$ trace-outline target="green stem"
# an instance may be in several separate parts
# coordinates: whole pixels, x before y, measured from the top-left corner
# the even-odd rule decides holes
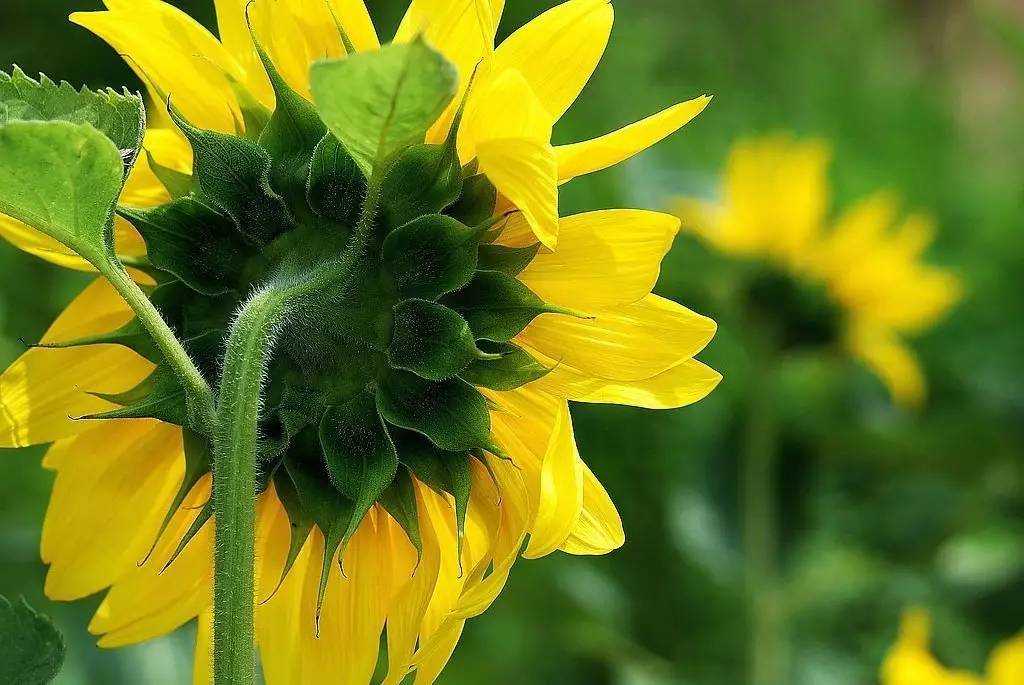
[[[349,244],[340,258],[313,271],[307,279],[258,291],[241,309],[229,335],[217,407],[214,440],[213,496],[215,528],[214,581],[214,681],[216,685],[252,685],[255,681],[254,600],[254,546],[258,425],[264,379],[278,328],[283,324],[291,303],[313,296],[347,279],[367,246],[375,224],[380,192],[379,174],[375,174],[370,182],[362,216]]]
[[[119,265],[98,261],[101,272],[128,304],[152,338],[168,364],[172,367],[185,389],[189,415],[196,423],[196,428],[202,432],[209,433],[214,424],[214,400],[210,386],[170,327],[139,285]]]
[[[763,358],[755,372],[757,378],[751,389],[751,401],[746,429],[742,468],[742,494],[747,591],[751,628],[750,651],[751,685],[785,685],[785,622],[783,600],[779,574],[778,544],[777,437],[773,403],[772,362]]]
[[[214,443],[213,495],[215,528],[214,623],[214,678],[218,685],[249,685],[255,681],[254,628],[254,543],[258,423],[264,378],[276,328],[280,323],[284,293],[279,290],[268,289],[259,292],[243,306],[229,336],[221,383]]]

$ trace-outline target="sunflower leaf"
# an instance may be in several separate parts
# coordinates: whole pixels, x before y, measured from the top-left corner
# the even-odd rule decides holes
[[[54,679],[63,665],[66,649],[64,638],[49,618],[38,613],[22,598],[13,603],[0,595],[0,648],[0,682],[22,685],[46,685]]]
[[[371,176],[374,167],[382,165],[396,153],[423,140],[424,134],[449,104],[457,91],[458,75],[454,66],[419,38],[410,43],[387,45],[376,51],[350,55],[344,58],[317,62],[311,68],[311,89],[318,111],[328,127],[346,147],[366,176]]]

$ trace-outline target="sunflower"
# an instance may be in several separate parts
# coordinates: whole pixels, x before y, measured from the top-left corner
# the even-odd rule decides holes
[[[399,683],[414,669],[417,683],[433,682],[451,655],[467,619],[482,613],[500,593],[515,559],[552,553],[604,554],[623,545],[622,523],[607,493],[577,452],[568,402],[615,403],[657,409],[680,407],[708,395],[721,376],[693,358],[715,335],[715,322],[651,292],[679,226],[675,216],[636,210],[609,210],[558,218],[558,185],[613,165],[658,142],[700,113],[709,98],[696,98],[594,140],[554,147],[551,128],[579,95],[605,50],[614,17],[609,0],[571,0],[548,11],[494,46],[503,0],[414,0],[391,44],[445,57],[433,77],[453,80],[428,130],[398,150],[381,187],[369,191],[356,146],[340,145],[320,116],[316,64],[338,64],[386,54],[361,0],[216,0],[219,39],[174,6],[158,0],[106,0],[107,10],[71,15],[122,53],[149,90],[149,128],[122,195],[115,227],[116,250],[204,371],[214,378],[233,313],[264,280],[290,276],[336,254],[353,230],[361,203],[377,192],[382,211],[343,291],[328,293],[282,330],[267,375],[260,429],[256,543],[256,636],[267,683],[369,683],[386,644],[385,683]],[[107,648],[155,638],[198,618],[195,681],[207,682],[211,671],[213,539],[209,440],[193,426],[162,357],[108,281],[97,279],[70,303],[42,338],[0,377],[0,441],[9,447],[53,442],[43,464],[57,473],[41,541],[48,597],[70,601],[109,588],[89,628]],[[89,264],[53,240],[8,217],[0,217],[0,232],[18,247],[64,267],[89,270]],[[227,164],[210,149],[234,151],[259,165]],[[352,489],[354,471],[373,474],[373,489]],[[5,81],[27,88],[39,85],[17,70]]]
[[[765,264],[766,270],[751,288],[761,290],[752,294],[759,302],[774,298],[776,307],[784,300],[793,305],[799,319],[782,338],[831,342],[836,337],[845,349],[880,378],[898,405],[915,406],[923,400],[926,382],[913,351],[904,343],[904,337],[926,330],[943,317],[959,298],[960,282],[952,273],[922,263],[921,256],[933,239],[933,220],[919,213],[906,216],[892,229],[900,214],[898,200],[889,192],[880,192],[855,203],[831,223],[827,170],[830,158],[828,146],[817,140],[800,141],[781,135],[739,142],[733,149],[726,164],[721,199],[710,201],[688,198],[677,201],[677,211],[690,229],[716,250],[732,258]]]
[[[924,609],[910,609],[904,613],[898,639],[890,649],[881,668],[881,685],[1014,685],[1024,681],[1024,634],[1010,639],[997,646],[990,655],[984,677],[965,671],[947,669],[930,653],[931,618]]]

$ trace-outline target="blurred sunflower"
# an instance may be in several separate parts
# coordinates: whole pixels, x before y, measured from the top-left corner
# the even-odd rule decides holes
[[[935,227],[929,216],[910,215],[891,231],[899,215],[899,203],[891,194],[882,192],[862,200],[843,212],[830,228],[830,191],[826,173],[831,153],[822,141],[799,141],[780,135],[736,143],[726,164],[721,198],[712,202],[685,197],[675,206],[685,225],[715,249],[728,256],[766,265],[750,285],[751,298],[772,312],[770,318],[788,328],[777,335],[782,343],[829,343],[836,339],[884,382],[896,403],[915,407],[924,399],[926,383],[915,356],[903,337],[927,330],[943,317],[960,298],[960,283],[952,273],[921,262],[922,253],[931,243]]]
[[[368,252],[351,295],[310,331],[288,330],[294,341],[274,357],[262,430],[267,442],[257,512],[257,640],[268,683],[368,683],[376,668],[381,637],[386,627],[387,683],[399,683],[414,669],[417,683],[432,683],[450,656],[468,618],[483,612],[502,589],[516,556],[539,557],[559,549],[574,554],[603,554],[623,544],[622,524],[608,495],[576,451],[568,400],[662,408],[686,406],[710,393],[721,377],[693,358],[714,336],[715,323],[651,292],[678,228],[677,218],[652,212],[615,210],[558,218],[557,185],[620,162],[677,130],[705,108],[708,97],[683,103],[603,137],[573,145],[551,146],[551,128],[578,96],[604,52],[614,18],[609,0],[571,0],[550,10],[493,47],[503,0],[413,0],[393,42],[407,45],[421,34],[458,69],[457,90],[414,153],[451,172],[411,190],[455,189],[425,212],[384,188],[380,250]],[[160,0],[105,0],[108,10],[71,15],[126,56],[153,98],[144,150],[121,197],[116,243],[125,263],[155,275],[153,298],[204,370],[213,368],[235,309],[279,252],[332,248],[313,230],[263,239],[227,210],[233,188],[209,187],[202,141],[231,139],[270,159],[257,194],[240,198],[278,211],[284,226],[352,228],[347,202],[366,193],[356,168],[321,196],[314,174],[345,156],[311,108],[310,64],[315,60],[377,51],[381,44],[360,0],[216,0],[219,40],[182,11]],[[53,442],[43,465],[58,472],[42,535],[48,597],[70,601],[110,587],[90,626],[104,647],[150,640],[199,617],[195,679],[210,677],[212,564],[209,454],[167,391],[160,358],[109,284],[97,279],[72,302],[43,337],[0,377],[0,442],[9,447]],[[427,289],[421,263],[388,245],[413,239],[422,222],[453,234],[452,251],[472,244],[472,268],[444,288]],[[367,501],[343,487],[355,442],[392,456],[382,489]],[[18,247],[63,266],[89,268],[80,258],[11,218],[0,217],[0,232]],[[281,129],[299,128],[312,143],[279,167]],[[202,237],[207,252],[173,242]]]
[[[881,685],[1017,685],[1024,682],[1024,633],[1001,644],[992,651],[983,677],[968,672],[944,668],[930,652],[931,619],[927,612],[921,609],[911,609],[904,613],[898,639],[890,649],[881,668]]]

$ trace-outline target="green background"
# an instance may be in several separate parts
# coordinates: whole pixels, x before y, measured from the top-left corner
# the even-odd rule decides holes
[[[781,436],[779,483],[788,652],[792,685],[858,685],[875,681],[879,661],[895,634],[902,606],[925,604],[936,613],[936,651],[949,664],[980,670],[991,647],[1024,625],[1024,239],[1023,16],[1010,1],[977,3],[951,0],[621,0],[611,45],[589,88],[555,131],[559,143],[595,136],[681,100],[709,92],[717,97],[703,115],[661,146],[615,169],[577,180],[562,190],[562,213],[619,206],[662,208],[673,193],[709,193],[733,140],[779,130],[826,137],[835,148],[832,176],[837,207],[883,186],[900,191],[910,207],[934,211],[941,229],[931,259],[956,271],[965,281],[966,298],[943,324],[914,341],[931,383],[930,403],[916,414],[894,410],[880,384],[863,369],[826,354],[793,355],[781,367],[775,405]],[[751,392],[750,330],[721,307],[721,288],[733,276],[729,266],[683,235],[667,260],[658,291],[718,319],[722,330],[701,358],[726,374],[720,389],[696,406],[665,413],[604,406],[574,409],[581,452],[612,494],[625,522],[628,545],[608,557],[593,559],[561,555],[517,565],[505,593],[485,616],[471,622],[442,684],[733,685],[747,681],[748,626],[737,499],[740,439]],[[0,595],[23,594],[57,621],[70,643],[61,683],[185,683],[190,678],[191,627],[146,645],[115,651],[98,650],[84,628],[100,596],[67,605],[42,599],[44,568],[38,560],[38,538],[53,475],[40,468],[41,447],[4,453],[0,477]],[[0,69],[16,63],[26,70],[93,86],[136,83],[116,54],[91,34],[65,21],[69,10],[99,8],[96,0],[3,0],[0,4]],[[0,244],[0,363],[12,361],[87,281]],[[502,36],[552,4],[550,0],[508,0]],[[404,9],[398,0],[368,1],[382,36],[388,36]],[[177,3],[209,25],[212,1]]]

